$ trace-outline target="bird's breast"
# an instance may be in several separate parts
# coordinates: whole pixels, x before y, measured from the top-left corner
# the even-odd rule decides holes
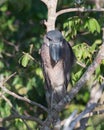
[[[50,55],[49,50],[49,48],[45,45],[44,45],[42,50],[41,53],[43,61],[45,72],[48,77],[48,78],[50,81],[52,87],[56,87],[64,84],[65,78],[64,74],[63,61],[64,63],[63,59],[60,60],[53,66]]]
[[[47,72],[50,80],[51,82],[52,87],[55,87],[60,86],[64,84],[64,76],[63,65],[63,61],[59,61],[54,67],[50,66],[52,67],[47,68]]]

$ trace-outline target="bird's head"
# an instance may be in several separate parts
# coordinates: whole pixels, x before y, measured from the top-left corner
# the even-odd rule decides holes
[[[56,30],[52,30],[52,31],[47,32],[46,37],[48,43],[50,54],[51,57],[54,62],[57,63],[62,57],[62,48],[63,44],[62,46],[63,42],[63,37],[60,31]]]

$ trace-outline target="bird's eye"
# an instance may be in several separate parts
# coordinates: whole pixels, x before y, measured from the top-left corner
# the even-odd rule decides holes
[[[49,41],[52,41],[52,39],[48,38]]]

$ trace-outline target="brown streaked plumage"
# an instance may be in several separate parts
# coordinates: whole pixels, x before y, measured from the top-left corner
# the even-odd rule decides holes
[[[47,33],[44,38],[44,42],[41,48],[41,52],[42,64],[43,72],[45,80],[45,84],[46,96],[48,103],[49,104],[51,105],[51,100],[52,102],[53,103],[57,103],[65,96],[67,89],[68,84],[70,77],[71,69],[73,65],[75,57],[71,47],[68,42],[67,43],[60,32],[56,30],[52,30]]]

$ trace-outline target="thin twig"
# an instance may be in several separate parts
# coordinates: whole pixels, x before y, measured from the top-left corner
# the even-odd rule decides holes
[[[19,115],[17,111],[13,106],[9,99],[7,99],[3,94],[2,97],[9,105],[14,111],[13,111],[15,115]],[[30,129],[25,120],[23,119],[22,119],[28,130],[30,130]]]
[[[36,103],[37,102],[32,101],[29,99],[25,97],[20,96],[13,92],[12,92],[5,87],[1,85],[3,84],[0,83],[0,89],[1,87],[3,91],[8,94],[20,100],[27,102],[32,105],[34,105],[41,108],[42,109],[46,112],[48,112],[47,108],[46,108],[40,104]]]
[[[15,47],[15,46],[12,42],[8,41],[5,39],[3,39],[4,42],[9,45]]]
[[[19,49],[19,45],[13,44],[12,42],[8,41],[5,39],[3,39],[4,43],[5,43],[15,48],[16,51],[20,50]]]
[[[79,61],[75,62],[82,67],[85,68],[86,68],[86,64],[83,63]]]
[[[2,98],[8,103],[10,107],[14,107],[13,106],[9,99],[7,99],[5,95],[2,95]]]
[[[43,122],[37,118],[36,118],[32,116],[18,115],[13,115],[6,117],[2,119],[3,118],[0,118],[0,122],[3,122],[13,120],[16,118],[20,118],[26,120],[28,120],[35,121],[41,125],[43,124]]]
[[[13,110],[14,115],[17,115],[21,117],[17,110],[15,109],[9,99],[6,98],[5,95],[2,95],[2,97],[9,105]],[[27,123],[23,118],[22,120],[26,126],[28,130],[31,130]],[[38,118],[38,120],[39,120],[39,119]]]
[[[41,64],[32,56],[31,55],[31,54],[24,52],[22,52],[23,54],[28,56],[28,57],[34,61],[39,65]]]
[[[32,101],[29,99],[25,97],[20,96],[13,92],[9,90],[5,87],[4,88],[4,83],[5,83],[17,73],[15,72],[12,74],[6,79],[2,81],[0,81],[0,88],[6,93],[18,99],[29,103],[30,104],[34,105],[41,108],[42,109],[46,112],[48,113],[48,109],[40,104],[36,103],[37,102]]]
[[[42,121],[40,119],[30,116],[22,116],[24,115],[21,116],[13,106],[11,102],[8,100],[10,99],[8,99],[3,95],[2,94],[3,99],[8,103],[10,107],[13,107],[11,108],[15,111],[13,111],[14,113],[14,115],[7,117],[3,119],[1,117],[0,122],[3,122],[8,120],[8,121],[13,119],[16,118],[21,118],[25,124],[28,129],[30,129],[25,121],[26,120],[30,120],[35,121],[41,125],[42,125]]]
[[[15,72],[12,74],[3,81],[3,85],[5,83],[14,76],[15,76],[17,72]]]

